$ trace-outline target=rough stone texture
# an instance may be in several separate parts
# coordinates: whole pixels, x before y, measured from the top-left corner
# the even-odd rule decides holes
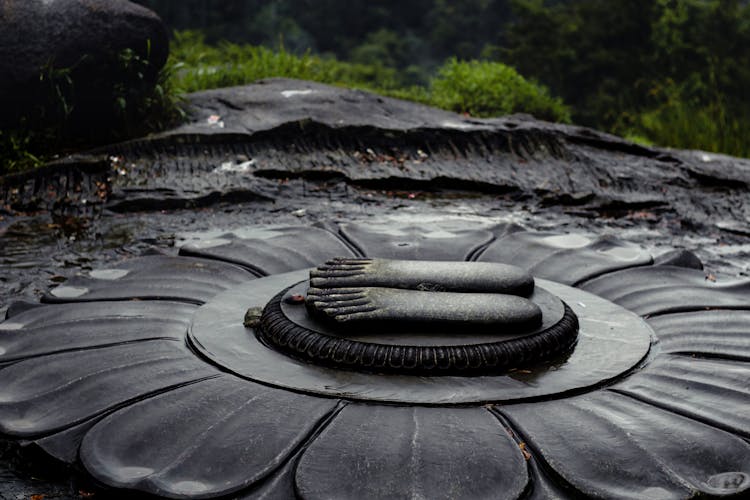
[[[520,497],[529,479],[521,451],[488,411],[479,408],[455,409],[447,412],[432,408],[396,408],[391,411],[352,404],[343,410],[338,418],[302,456],[296,473],[296,485],[302,497],[309,499],[337,499],[356,498],[364,494],[371,499],[422,498],[439,499],[460,498],[485,499],[496,498],[515,499]],[[354,435],[350,432],[352,424],[358,427],[358,432]],[[335,468],[328,466],[332,460],[342,465]],[[466,477],[474,477],[474,481],[465,481]]]
[[[647,498],[676,499],[737,494],[747,490],[746,472],[750,466],[750,445],[738,437],[696,420],[691,420],[674,413],[651,408],[638,401],[610,391],[603,391],[597,394],[534,405],[520,405],[499,409],[525,438],[534,436],[533,454],[555,469],[563,483],[574,492],[570,497],[638,499]],[[723,474],[739,478],[733,482],[720,480]],[[603,442],[612,453],[602,453]],[[555,419],[545,419],[543,415],[555,415]],[[585,443],[581,446],[570,446],[574,443]]]
[[[569,262],[568,282],[605,289],[599,274],[616,272],[619,285],[662,302],[681,297],[669,290],[686,288],[698,310],[658,315],[648,320],[661,341],[662,359],[625,383],[613,385],[599,396],[549,403],[548,411],[519,405],[507,413],[505,404],[492,410],[506,429],[516,428],[515,440],[524,445],[525,433],[541,429],[537,443],[521,447],[534,479],[528,498],[559,498],[601,492],[603,469],[611,465],[623,471],[623,492],[635,495],[643,477],[662,489],[651,496],[717,495],[746,469],[747,447],[729,434],[748,437],[746,412],[724,410],[747,401],[747,316],[747,287],[731,280],[750,274],[749,161],[701,152],[644,148],[592,130],[546,123],[519,116],[482,121],[360,92],[289,80],[270,80],[258,85],[193,94],[192,122],[158,137],[116,145],[74,157],[31,174],[0,178],[0,314],[18,297],[35,302],[54,285],[76,286],[84,278],[97,287],[105,280],[128,277],[88,273],[103,268],[125,269],[120,262],[154,252],[190,255],[237,264],[214,276],[196,290],[218,290],[238,276],[266,275],[309,266],[334,249],[338,255],[415,259],[503,260],[524,256],[512,253],[511,243],[524,242],[535,274],[554,273],[560,260]],[[0,443],[0,500],[43,494],[47,498],[79,498],[96,489],[65,468],[50,467],[29,449]],[[310,488],[297,463],[314,464],[313,455],[300,459],[301,450],[321,456],[323,447],[301,449],[248,498],[290,498],[292,486]],[[579,450],[578,461],[569,460],[568,446],[584,438],[601,415],[609,424],[597,423],[623,453],[624,463],[588,463],[594,450]],[[37,446],[68,463],[75,458],[79,441],[94,423],[90,420],[39,440]],[[142,333],[114,323],[96,339],[87,324],[69,328],[69,318],[59,317],[69,335],[80,333],[79,349],[97,342],[110,343],[118,331],[140,342]],[[653,264],[690,269],[665,271],[685,278],[662,286],[637,269]],[[307,240],[290,249],[296,230],[247,228],[259,224],[308,225],[320,222]],[[6,331],[9,358],[24,347],[25,338]],[[171,320],[155,330],[157,337],[171,337],[181,322]],[[704,311],[715,292],[731,310]],[[662,456],[682,456],[671,471],[659,466]],[[695,462],[709,456],[721,467],[710,471]],[[643,449],[654,465],[636,470]],[[104,301],[76,305],[76,312],[96,309]],[[544,413],[558,415],[559,427],[541,420]],[[546,231],[528,242],[523,228]],[[651,430],[629,428],[634,421],[652,423]],[[12,307],[12,317],[23,319],[25,305]],[[53,354],[59,367],[69,361],[63,353]],[[27,362],[40,375],[53,370]],[[517,384],[536,384],[519,373]],[[564,233],[586,231],[586,240]],[[75,400],[64,411],[80,411]],[[644,301],[644,313],[652,310],[651,299]],[[81,417],[100,410],[81,408]],[[685,384],[688,370],[698,378]],[[21,385],[13,393],[25,401]],[[391,431],[409,432],[406,424]],[[565,462],[555,473],[550,465]],[[676,246],[687,250],[665,253]],[[631,451],[639,460],[627,461]]]
[[[465,191],[509,197],[542,207],[555,206],[596,216],[621,215],[641,211],[673,216],[686,226],[706,226],[737,234],[750,234],[750,206],[747,191],[750,180],[750,161],[708,153],[643,147],[607,134],[580,127],[547,123],[524,116],[480,120],[364,92],[287,79],[274,79],[243,87],[207,91],[191,95],[191,122],[158,136],[116,145],[64,160],[60,175],[99,165],[106,171],[115,173],[103,198],[107,207],[120,212],[211,205],[221,201],[277,200],[284,196],[284,180],[299,179],[310,181],[340,181],[357,188]],[[11,182],[23,189],[8,199],[15,208],[43,202],[36,195],[50,180],[34,182],[28,176]],[[101,165],[114,157],[108,169]]]
[[[118,52],[129,48],[150,62],[150,72],[144,76],[152,81],[165,63],[169,52],[168,32],[159,17],[150,10],[125,0],[0,0],[0,98],[6,119],[12,119],[7,106],[18,105],[11,108],[20,111],[39,95],[33,95],[34,83],[39,81],[40,74],[52,69],[61,70],[75,67],[71,76],[75,86],[85,86],[86,82],[114,65]]]
[[[289,359],[265,346],[239,321],[245,311],[310,273],[305,269],[260,278],[231,264],[185,256],[168,258],[152,255],[107,269],[95,269],[76,283],[107,300],[96,307],[85,294],[68,298],[65,305],[13,306],[0,326],[0,360],[6,383],[0,390],[0,434],[26,440],[67,464],[79,463],[97,480],[112,487],[177,498],[206,498],[237,494],[249,498],[293,492],[306,498],[349,498],[361,488],[376,497],[475,498],[552,498],[563,490],[562,498],[689,498],[700,496],[743,495],[750,487],[750,419],[742,410],[747,403],[749,366],[744,357],[742,315],[749,310],[741,295],[748,282],[700,286],[695,268],[651,263],[608,272],[580,285],[639,310],[642,301],[658,292],[659,316],[647,327],[644,318],[583,290],[541,279],[535,283],[572,306],[581,320],[581,340],[568,358],[490,377],[400,377],[333,370]],[[700,330],[715,322],[712,333],[726,338],[721,351],[707,351],[694,333],[676,350],[648,349],[684,321],[684,314],[706,314],[694,322]],[[187,286],[182,297],[153,292],[159,266],[182,283],[207,281],[209,288]],[[721,298],[712,306],[736,314],[720,316],[699,305],[712,296]],[[675,321],[659,321],[684,304],[696,304],[695,312],[677,312]],[[452,234],[438,223],[430,228],[443,236],[432,241],[435,246]],[[585,262],[572,256],[568,273],[575,277]],[[261,269],[267,257],[261,254],[246,267]],[[658,290],[680,283],[689,285],[663,294]],[[398,224],[393,224],[391,238],[401,239]],[[215,295],[200,308],[188,304],[203,303],[211,289]],[[604,254],[620,266],[621,254]],[[533,232],[542,242],[553,235]],[[577,251],[586,254],[592,248],[580,244]],[[615,239],[608,248],[622,248]],[[626,291],[624,300],[612,291]],[[608,277],[614,287],[601,286]],[[138,277],[131,267],[144,270]]]

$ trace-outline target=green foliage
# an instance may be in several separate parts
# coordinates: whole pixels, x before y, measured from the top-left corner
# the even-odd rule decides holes
[[[323,58],[306,53],[300,56],[289,53],[282,46],[276,51],[263,47],[222,42],[215,46],[207,44],[203,35],[197,32],[176,32],[172,52],[173,67],[178,68],[175,73],[175,86],[186,92],[244,84],[268,77],[289,77],[370,90],[394,97],[411,100],[477,116],[495,116],[517,112],[530,113],[540,118],[558,121],[570,121],[569,112],[559,99],[552,98],[544,87],[527,81],[513,69],[500,63],[472,61],[466,63],[451,58],[438,71],[438,76],[431,81],[429,87],[410,85],[394,68],[386,66],[376,59],[371,64],[343,62],[330,58]],[[378,32],[377,37],[394,41],[388,32]],[[357,49],[358,57],[365,62],[368,58]]]
[[[37,165],[50,155],[163,129],[181,118],[180,97],[184,92],[249,83],[265,77],[280,76],[358,88],[480,116],[524,111],[549,120],[573,121],[655,144],[749,155],[750,110],[746,98],[750,82],[750,2],[743,0],[409,0],[273,0],[135,0],[156,10],[171,27],[201,30],[176,32],[170,59],[155,88],[148,88],[148,64],[131,51],[121,53],[115,68],[101,68],[101,75],[120,74],[114,86],[104,77],[100,81],[74,82],[75,68],[45,68],[33,93],[41,97],[25,107],[21,120],[0,130],[0,172]],[[111,110],[113,119],[101,124],[86,120],[85,105]],[[105,96],[94,100],[92,89]]]
[[[369,88],[389,89],[398,88],[397,72],[377,62],[372,64],[344,63],[331,58],[324,58],[306,53],[300,56],[290,53],[281,45],[277,51],[262,46],[240,45],[224,41],[216,45],[208,45],[202,33],[192,31],[176,32],[172,46],[171,65],[174,73],[173,84],[183,92],[190,92],[207,89],[247,84],[263,78],[274,77],[283,77]]]
[[[146,76],[150,70],[148,60],[139,56],[129,48],[119,54],[119,76],[113,84],[108,99],[113,107],[114,121],[106,133],[104,140],[127,138],[163,129],[178,122],[184,115],[182,108],[182,98],[175,86],[174,73],[175,69],[173,65],[167,64],[157,75],[155,85]]]
[[[43,157],[38,156],[32,152],[38,150],[38,145],[36,145],[34,140],[35,136],[28,131],[20,130],[0,130],[0,162],[0,174],[11,173],[34,168],[41,166],[44,162]]]
[[[539,118],[554,121],[570,122],[570,112],[560,99],[551,97],[546,88],[526,80],[512,68],[500,63],[476,61],[459,61],[451,58],[439,71],[437,76],[431,83],[431,102],[439,107],[453,111],[467,113],[473,116],[486,117],[522,112],[531,114]]]
[[[0,134],[0,174],[34,168],[58,154],[103,143],[117,141],[163,129],[177,122],[184,114],[181,108],[182,99],[173,86],[174,80],[171,66],[164,67],[154,82],[148,60],[129,49],[117,54],[111,67],[101,67],[95,76],[88,75],[84,78],[77,74],[78,66],[85,62],[85,57],[76,65],[66,68],[47,67],[40,72],[39,79],[27,93],[33,100],[20,100],[13,104],[16,108],[5,114]]]
[[[507,30],[505,46],[496,50],[505,60],[517,67],[522,74],[538,78],[573,107],[573,121],[622,134],[635,134],[655,143],[674,147],[699,148],[739,155],[748,155],[747,136],[750,120],[746,96],[750,78],[750,3],[736,0],[579,0],[568,2],[546,2],[542,0],[511,0],[516,17]]]
[[[500,50],[501,57],[523,74],[543,82],[573,107],[573,118],[577,122],[608,130],[618,121],[620,112],[633,110],[641,96],[644,84],[651,80],[654,72],[658,70],[649,59],[653,52],[649,47],[651,24],[654,8],[654,0],[582,0],[550,4],[541,0],[512,0],[512,4],[516,18],[508,27],[505,46]]]
[[[31,102],[21,101],[13,104],[13,109],[9,110],[0,129],[0,175],[32,169],[42,165],[53,150],[61,149],[63,129],[73,110],[73,81],[71,77],[72,68],[58,69],[46,66],[40,73],[32,94],[39,98]],[[17,119],[11,121],[7,116],[19,115]]]
[[[628,135],[647,138],[651,142],[679,148],[698,149],[715,152],[727,152],[739,156],[750,157],[750,109],[743,107],[737,110],[730,107],[724,96],[718,95],[710,103],[692,97],[687,85],[678,86],[671,81],[664,86],[653,90],[663,100],[661,104],[636,116]]]

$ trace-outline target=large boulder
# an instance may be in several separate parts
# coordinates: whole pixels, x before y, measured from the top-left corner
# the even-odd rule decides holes
[[[5,120],[11,122],[27,111],[30,105],[47,106],[47,95],[59,93],[73,102],[64,103],[68,110],[72,108],[82,112],[105,112],[103,99],[111,98],[112,86],[125,83],[134,74],[142,88],[153,86],[159,71],[166,62],[169,50],[168,32],[159,17],[148,9],[125,0],[0,0],[0,102],[3,106]]]

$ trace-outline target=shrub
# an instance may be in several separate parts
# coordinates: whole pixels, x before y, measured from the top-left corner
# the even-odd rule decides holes
[[[251,83],[260,79],[271,77],[282,77],[308,80],[332,84],[361,87],[375,90],[397,88],[399,85],[396,71],[379,63],[367,64],[348,63],[307,53],[296,55],[287,51],[282,44],[275,50],[265,47],[222,42],[216,46],[207,45],[201,33],[192,31],[175,32],[171,58],[176,85],[182,92],[189,92]]]
[[[207,45],[201,33],[190,31],[176,32],[172,48],[172,64],[175,68],[176,86],[186,92],[244,84],[268,77],[282,77],[302,79],[369,90],[390,96],[419,102],[476,116],[495,116],[517,112],[525,112],[541,118],[556,121],[571,121],[569,112],[559,99],[552,98],[544,87],[525,80],[514,69],[499,63],[449,60],[439,71],[429,88],[408,85],[409,75],[402,75],[394,69],[376,61],[369,64],[344,62],[308,54],[296,55],[286,51],[282,45],[276,50],[263,47],[222,42],[217,46]]]
[[[0,133],[0,173],[37,166],[55,153],[135,136],[166,128],[182,116],[180,96],[185,93],[215,88],[247,84],[267,77],[287,77],[362,89],[477,116],[495,116],[517,112],[529,113],[543,119],[566,122],[570,120],[568,109],[559,99],[551,97],[545,88],[524,79],[514,69],[499,63],[449,60],[441,68],[429,87],[408,85],[414,77],[376,61],[367,64],[344,62],[307,53],[299,55],[289,52],[280,44],[278,49],[225,42],[209,46],[200,32],[182,31],[174,34],[169,61],[160,74],[156,85],[152,87],[144,76],[148,72],[147,62],[129,50],[119,54],[117,72],[120,78],[109,84],[91,82],[103,93],[96,106],[112,106],[112,119],[106,123],[88,123],[85,118],[91,114],[81,111],[81,104],[86,103],[84,90],[76,87],[66,71],[57,70],[41,79],[46,86],[38,109],[30,109],[23,120]]]
[[[183,115],[180,97],[172,85],[173,81],[170,68],[166,67],[154,78],[148,75],[151,69],[147,60],[128,48],[114,55],[111,67],[101,67],[100,75],[83,79],[72,76],[76,68],[44,68],[30,94],[34,96],[33,102],[19,101],[17,110],[4,116],[5,121],[0,128],[0,174],[35,168],[58,154],[103,143],[117,141],[163,129],[177,122]]]
[[[554,121],[570,122],[570,112],[559,98],[553,98],[545,87],[526,80],[512,68],[501,63],[480,61],[459,61],[454,58],[447,61],[438,71],[438,75],[431,83],[431,102],[442,108],[481,117],[489,117],[521,112],[531,114],[538,118]]]
[[[729,103],[725,95],[696,96],[694,90],[685,84],[677,85],[669,81],[651,91],[661,102],[651,109],[636,115],[626,135],[640,136],[655,144],[679,148],[698,149],[744,157],[750,156],[750,112],[744,103]]]

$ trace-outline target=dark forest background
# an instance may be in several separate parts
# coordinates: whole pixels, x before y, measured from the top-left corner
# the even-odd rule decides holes
[[[188,92],[249,83],[264,77],[283,76],[364,89],[476,116],[495,116],[523,111],[542,119],[586,125],[646,144],[712,151],[750,157],[750,0],[135,0],[159,13],[172,33],[171,54],[155,88],[142,91],[145,62],[129,53],[119,54],[121,85],[115,85],[107,127],[93,123],[85,130],[73,126],[76,108],[74,87],[68,80],[66,67],[47,75],[49,94],[14,126],[0,131],[0,172],[33,168],[60,154],[169,128],[184,118],[183,97]]]
[[[520,74],[545,86],[572,108],[572,121],[647,141],[682,147],[693,147],[748,155],[750,127],[750,10],[746,0],[384,0],[380,1],[354,0],[139,0],[159,13],[172,29],[198,29],[210,44],[223,40],[284,49],[296,54],[311,53],[356,63],[380,65],[397,69],[400,85],[426,85],[446,59],[498,61],[515,68]]]

